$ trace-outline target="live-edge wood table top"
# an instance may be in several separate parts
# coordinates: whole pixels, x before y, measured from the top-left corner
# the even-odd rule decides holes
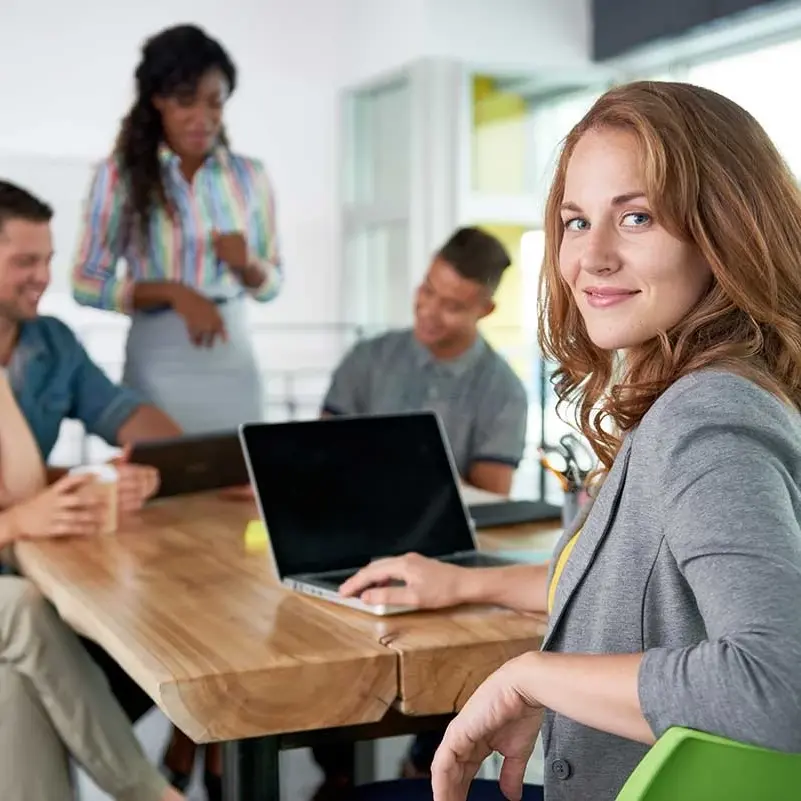
[[[408,715],[444,714],[458,709],[481,680],[510,657],[539,645],[545,620],[487,608],[409,614],[383,619],[287,591],[277,583],[268,554],[245,550],[243,534],[247,522],[257,517],[253,503],[225,501],[210,493],[156,502],[113,535],[99,538],[18,543],[15,553],[20,566],[77,631],[101,644],[140,685],[174,723],[197,742],[240,739],[254,736],[378,722],[392,705]],[[542,525],[486,533],[487,547],[525,547],[542,532],[550,538],[554,526]]]

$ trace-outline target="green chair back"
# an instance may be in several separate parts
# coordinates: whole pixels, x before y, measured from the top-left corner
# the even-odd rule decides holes
[[[633,772],[617,797],[617,801],[788,801],[801,798],[801,754],[789,754],[743,744],[697,731],[676,727],[665,732]]]

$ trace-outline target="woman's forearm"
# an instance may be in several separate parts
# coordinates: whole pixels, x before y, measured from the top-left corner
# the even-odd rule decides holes
[[[183,284],[172,281],[137,282],[133,285],[132,303],[134,310],[151,310],[164,307],[172,308],[180,294],[186,288]]]
[[[3,372],[0,376],[0,501],[6,506],[25,500],[43,488],[46,482],[44,465],[40,451],[28,424],[17,403],[10,385],[7,374]]]
[[[533,706],[541,705],[582,725],[642,743],[651,744],[656,740],[641,710],[638,689],[639,668],[643,657],[642,653],[602,655],[568,654],[549,652],[532,652],[519,657],[515,672],[517,691]]]
[[[0,511],[0,551],[7,546],[12,544],[17,540],[18,536],[14,521],[13,515],[10,510]]]
[[[465,570],[464,582],[461,591],[461,602],[497,605],[522,612],[535,613],[545,613],[547,609],[547,565],[516,565],[502,568],[472,568]]]
[[[257,262],[253,262],[244,268],[240,270],[235,271],[237,277],[240,283],[247,289],[257,289],[263,285],[266,279],[268,268]]]

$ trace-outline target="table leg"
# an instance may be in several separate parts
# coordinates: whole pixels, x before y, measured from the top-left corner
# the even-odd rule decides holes
[[[269,736],[224,743],[223,786],[223,801],[280,801],[279,764],[279,737]]]
[[[354,777],[356,786],[361,785],[370,784],[376,781],[376,750],[378,746],[378,740],[368,740],[366,741],[357,741],[354,745]]]

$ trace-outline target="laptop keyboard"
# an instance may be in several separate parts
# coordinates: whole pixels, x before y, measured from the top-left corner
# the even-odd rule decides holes
[[[319,582],[323,582],[338,589],[343,583],[356,574],[359,570],[338,570],[299,578]],[[403,581],[393,579],[379,584],[374,584],[371,586],[405,586]]]
[[[351,569],[326,572],[313,575],[309,577],[301,577],[304,578],[311,578],[318,581],[323,581],[327,584],[332,585],[338,588],[340,586],[347,580],[356,574],[359,570]]]
[[[484,553],[476,552],[469,552],[444,557],[440,557],[440,561],[466,568],[480,568],[506,566],[513,564],[510,560]],[[300,580],[310,581],[317,584],[321,583],[337,589],[347,580],[356,574],[358,570],[345,569],[306,576],[298,576]],[[375,584],[372,586],[404,586],[404,582],[395,578],[381,584]]]

